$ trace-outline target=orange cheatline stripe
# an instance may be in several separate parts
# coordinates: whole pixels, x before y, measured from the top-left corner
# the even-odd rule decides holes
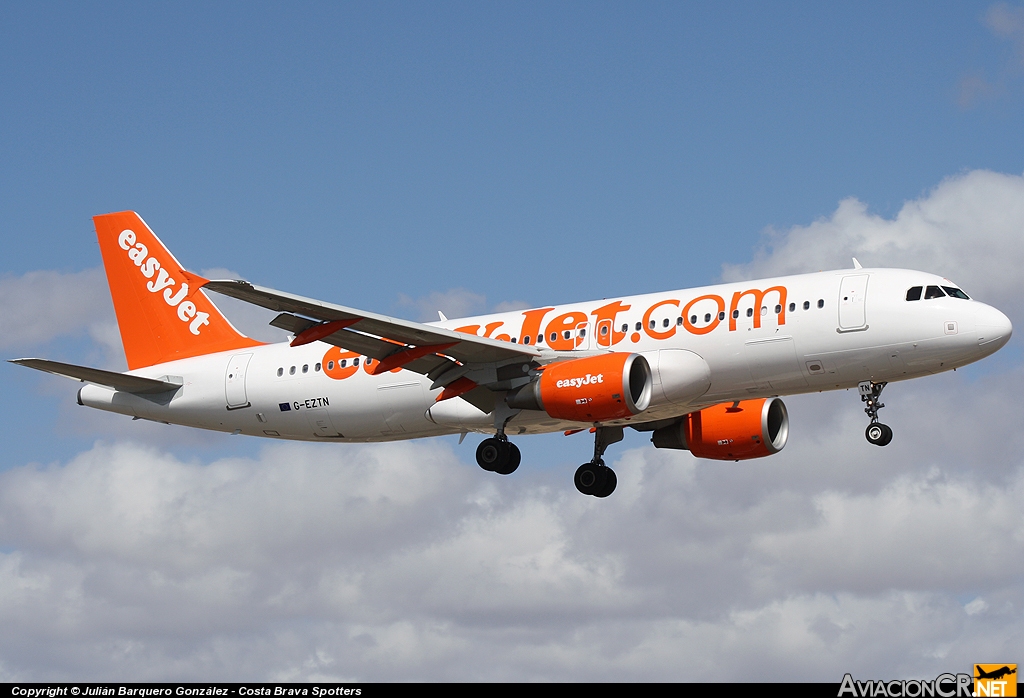
[[[295,347],[307,344],[324,338],[338,331],[348,327],[358,322],[361,318],[346,319],[326,322],[314,325],[299,333],[291,342],[290,346]]]
[[[441,344],[412,347],[399,351],[384,358],[370,371],[370,375],[377,375],[405,365],[414,360],[430,354],[440,352],[459,343],[457,342],[450,342]]]
[[[475,382],[465,377],[461,377],[446,387],[438,396],[434,402],[438,402],[459,396],[468,392],[478,386]]]

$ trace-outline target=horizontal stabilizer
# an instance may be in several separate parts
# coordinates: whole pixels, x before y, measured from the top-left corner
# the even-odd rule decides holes
[[[180,388],[180,384],[87,367],[36,358],[12,359],[12,363],[77,380],[112,388],[116,390],[138,394],[156,394],[174,391]]]

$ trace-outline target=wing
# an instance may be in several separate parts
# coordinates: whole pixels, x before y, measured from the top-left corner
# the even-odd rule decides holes
[[[147,378],[92,368],[35,358],[9,360],[19,365],[85,382],[93,383],[118,390],[138,394],[159,394],[178,390],[181,385],[160,380]]]
[[[564,353],[472,335],[323,302],[254,285],[248,282],[233,280],[206,281],[203,288],[272,310],[282,312],[270,324],[294,334],[293,346],[319,340],[379,360],[373,372],[378,374],[398,367],[425,375],[433,381],[431,388],[445,387],[459,382],[460,388],[454,388],[460,396],[479,385],[495,390],[509,389],[524,381],[531,368],[554,361],[582,356],[580,352]]]

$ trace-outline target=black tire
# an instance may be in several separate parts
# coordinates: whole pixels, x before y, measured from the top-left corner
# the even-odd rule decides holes
[[[481,442],[478,447],[476,453],[477,464],[486,471],[497,472],[498,469],[506,465],[509,459],[509,454],[508,442],[495,438],[488,438]]]
[[[574,484],[581,493],[587,495],[593,495],[602,490],[606,483],[608,469],[598,463],[588,462],[580,466],[577,470],[574,476]]]
[[[594,493],[594,496],[601,498],[607,497],[613,493],[617,484],[617,477],[614,471],[610,468],[604,466],[605,476],[605,484],[602,489]]]
[[[494,472],[503,475],[510,475],[519,467],[521,460],[521,453],[519,448],[514,444],[510,442],[504,442],[507,447],[508,453],[507,461],[503,466],[494,468]]]
[[[865,436],[869,443],[879,446],[884,446],[889,444],[893,437],[892,429],[886,425],[881,423],[871,423],[867,428],[865,432]]]

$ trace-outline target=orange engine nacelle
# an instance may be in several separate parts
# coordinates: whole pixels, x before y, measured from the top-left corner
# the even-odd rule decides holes
[[[599,422],[626,418],[638,414],[647,408],[650,402],[653,382],[650,366],[644,357],[639,354],[612,353],[560,362],[547,365],[538,379],[520,388],[508,397],[507,402],[513,408],[543,410],[553,418],[581,422]]]
[[[654,431],[652,440],[657,448],[689,449],[696,457],[719,460],[743,460],[767,456],[781,451],[788,439],[788,413],[781,399],[771,398],[719,404],[687,415],[673,425]]]

